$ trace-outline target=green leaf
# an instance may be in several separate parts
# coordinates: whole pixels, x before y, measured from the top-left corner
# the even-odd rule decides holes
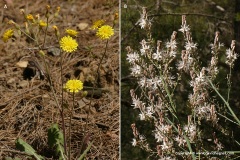
[[[87,148],[83,153],[78,159],[78,160],[82,160],[86,155],[87,153],[90,149],[93,143],[92,141],[88,146]]]
[[[53,124],[48,130],[48,143],[50,147],[54,147],[59,141],[62,146],[64,141],[63,139],[63,135],[61,131],[59,130],[58,125],[59,124]]]
[[[196,159],[195,153],[192,151],[192,148],[189,140],[187,136],[185,135],[183,135],[185,140],[186,140],[188,148],[191,154],[193,160],[197,160]]]
[[[65,160],[64,153],[64,147],[63,149],[64,142],[63,133],[59,130],[58,125],[59,124],[53,124],[48,130],[48,143],[50,147],[56,147],[56,152],[58,156],[59,154],[59,159],[61,160]]]
[[[16,141],[16,147],[17,149],[26,153],[33,156],[38,160],[43,160],[44,158],[36,153],[36,152],[29,144],[22,140],[23,139],[18,138]]]

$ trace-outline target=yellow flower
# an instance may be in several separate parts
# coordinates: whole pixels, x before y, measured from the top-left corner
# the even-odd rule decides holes
[[[65,30],[68,35],[74,37],[76,37],[78,33],[76,30],[71,29],[67,29]]]
[[[34,18],[32,14],[28,14],[26,17],[27,20],[34,20]]]
[[[109,39],[114,33],[114,31],[112,27],[108,25],[103,25],[103,26],[99,28],[96,34],[98,37],[104,40],[105,39]]]
[[[48,26],[47,25],[47,23],[41,20],[39,22],[39,26],[42,27]]]
[[[74,80],[76,79],[72,80],[68,80],[64,88],[68,90],[69,92],[73,92],[76,93],[83,89],[83,83],[79,80]]]
[[[97,20],[97,22],[96,20],[91,28],[92,29],[94,30],[97,29],[102,26],[105,22],[105,20]]]
[[[7,29],[9,30],[5,31],[2,37],[3,41],[6,43],[13,35],[14,31],[11,29]]]
[[[78,45],[77,41],[71,37],[69,36],[63,36],[65,37],[61,38],[60,42],[60,46],[62,50],[70,53],[71,52],[75,51],[77,49]]]

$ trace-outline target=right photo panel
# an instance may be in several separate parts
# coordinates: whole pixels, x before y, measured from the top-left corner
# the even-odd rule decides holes
[[[122,0],[121,5],[121,160],[142,160],[146,159],[155,160],[205,160],[240,159],[240,154],[240,75],[240,62],[239,58],[240,48],[240,1],[236,0],[167,0]]]

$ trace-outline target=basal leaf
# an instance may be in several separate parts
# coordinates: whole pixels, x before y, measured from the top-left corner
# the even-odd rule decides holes
[[[38,160],[43,160],[44,158],[36,153],[36,152],[29,144],[22,140],[23,139],[18,138],[16,141],[16,147],[17,149],[26,153],[33,156]]]

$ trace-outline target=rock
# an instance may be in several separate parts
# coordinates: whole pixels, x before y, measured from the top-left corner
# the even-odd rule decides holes
[[[47,99],[49,98],[49,95],[48,94],[44,94],[43,93],[42,98]]]
[[[53,47],[55,48],[50,48],[47,50],[49,54],[53,55],[54,56],[59,56],[61,51],[59,48]]]
[[[29,82],[27,80],[24,80],[20,81],[18,85],[19,87],[24,88],[28,86]]]
[[[84,23],[79,23],[77,26],[79,30],[85,30],[89,25],[90,24],[86,23],[82,22]]]
[[[28,61],[20,61],[16,63],[16,66],[22,68],[26,68],[28,64]]]

